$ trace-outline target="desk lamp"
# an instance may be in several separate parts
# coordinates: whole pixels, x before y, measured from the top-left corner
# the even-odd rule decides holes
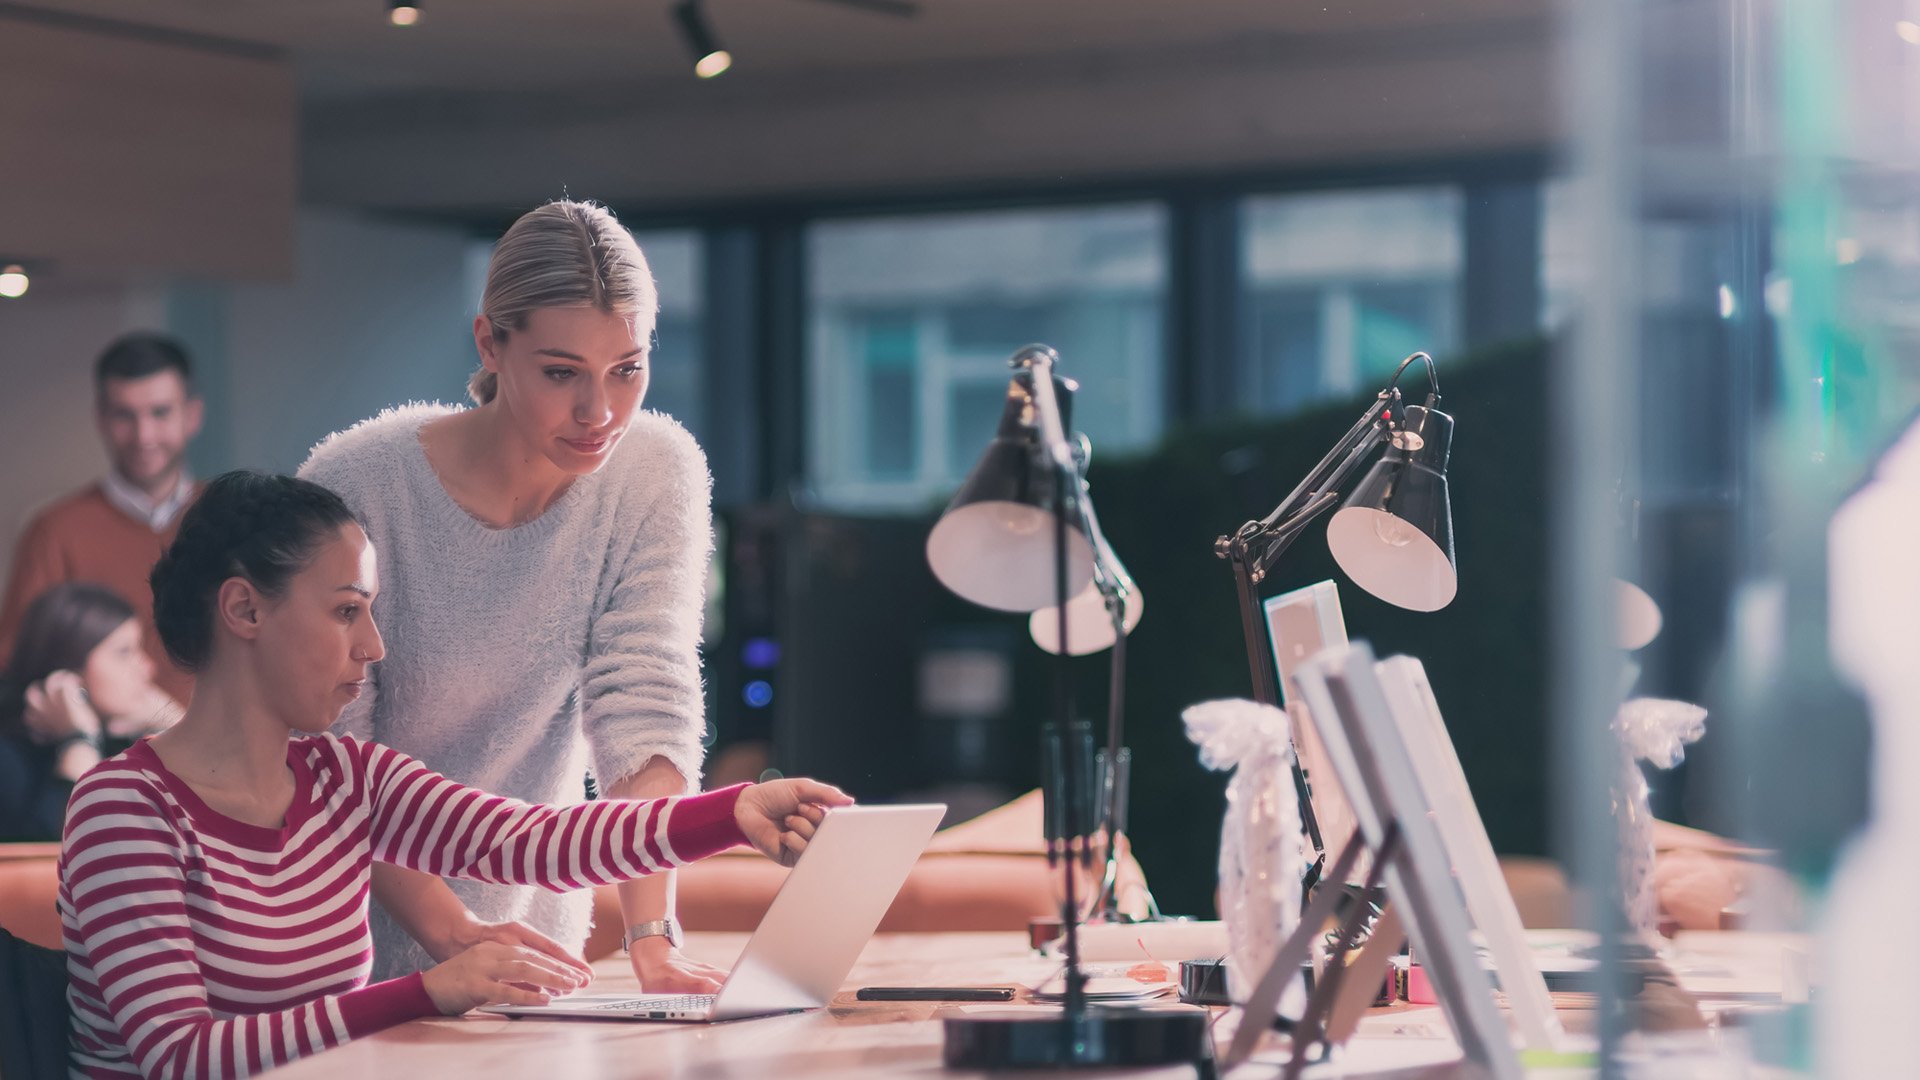
[[[1046,814],[1049,865],[1068,862],[1062,906],[1065,993],[1062,1008],[957,1012],[943,1016],[946,1065],[964,1068],[1132,1067],[1197,1062],[1210,1058],[1206,1012],[1189,1008],[1133,1008],[1089,1004],[1080,962],[1075,867],[1088,841],[1078,788],[1090,775],[1087,741],[1074,735],[1069,657],[1085,652],[1075,633],[1098,633],[1104,620],[1107,646],[1124,640],[1129,579],[1106,545],[1091,512],[1084,479],[1065,431],[1074,383],[1056,374],[1057,352],[1041,344],[1017,351],[1002,417],[992,441],[928,537],[927,552],[934,575],[961,598],[1003,611],[1051,612],[1050,650],[1058,657],[1054,667],[1058,759],[1048,778],[1059,783],[1058,813]],[[1086,590],[1100,598],[1091,629],[1077,616],[1092,602],[1073,602]],[[1115,787],[1109,782],[1104,820],[1113,822]],[[1110,713],[1109,745],[1117,743],[1117,711]]]
[[[1256,702],[1279,706],[1274,679],[1262,642],[1257,587],[1273,564],[1313,519],[1337,503],[1341,487],[1377,448],[1389,446],[1328,523],[1327,540],[1335,561],[1355,584],[1384,601],[1409,610],[1434,612],[1451,602],[1457,589],[1447,473],[1454,419],[1436,408],[1440,398],[1432,358],[1420,351],[1404,359],[1389,382],[1354,425],[1270,514],[1216,540],[1215,553],[1233,566]],[[1314,849],[1314,861],[1305,874],[1303,897],[1311,891],[1325,865],[1326,851],[1310,801],[1307,777],[1295,756],[1293,775],[1304,829]],[[1397,382],[1415,361],[1424,362],[1430,390],[1423,405],[1403,405]]]
[[[1129,921],[1119,910],[1119,838],[1125,831],[1129,752],[1122,746],[1126,638],[1140,622],[1145,607],[1142,593],[1106,540],[1097,518],[1086,477],[1092,446],[1083,433],[1071,436],[1075,470],[1073,490],[1079,510],[1077,528],[1089,539],[1092,552],[1092,575],[1088,585],[1068,601],[1064,610],[1067,630],[1063,649],[1060,627],[1061,611],[1050,604],[1029,616],[1030,636],[1043,651],[1082,657],[1110,647],[1107,728],[1103,768],[1095,768],[1095,781],[1099,786],[1104,863],[1100,890],[1089,910],[1103,923]]]

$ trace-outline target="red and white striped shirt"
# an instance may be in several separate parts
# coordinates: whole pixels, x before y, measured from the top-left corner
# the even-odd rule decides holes
[[[744,842],[732,810],[742,788],[650,801],[603,800],[564,808],[525,804],[457,784],[389,747],[325,734],[289,741],[296,792],[282,828],[249,825],[212,810],[143,743],[90,771],[74,789],[66,820],[59,901],[69,962],[75,1076],[243,1077],[410,1019],[436,1013],[419,974],[367,986],[372,954],[367,922],[372,862],[377,859],[438,875],[568,890],[617,882],[691,861]]]

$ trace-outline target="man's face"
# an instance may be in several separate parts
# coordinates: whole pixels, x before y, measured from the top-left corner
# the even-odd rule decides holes
[[[102,438],[115,470],[127,481],[155,496],[163,495],[176,482],[188,442],[199,432],[202,416],[201,400],[189,395],[184,381],[176,371],[166,370],[138,379],[106,378],[99,388],[97,418]]]

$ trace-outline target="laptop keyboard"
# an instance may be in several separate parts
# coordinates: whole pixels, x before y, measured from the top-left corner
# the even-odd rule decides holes
[[[598,1004],[587,1007],[593,1011],[704,1011],[712,1008],[717,995],[709,995],[653,996]]]

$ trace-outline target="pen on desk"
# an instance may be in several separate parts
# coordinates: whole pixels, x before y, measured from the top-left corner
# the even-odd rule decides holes
[[[864,1001],[1011,1001],[1016,993],[1012,987],[898,987],[878,986],[861,988],[856,993],[856,999]]]

